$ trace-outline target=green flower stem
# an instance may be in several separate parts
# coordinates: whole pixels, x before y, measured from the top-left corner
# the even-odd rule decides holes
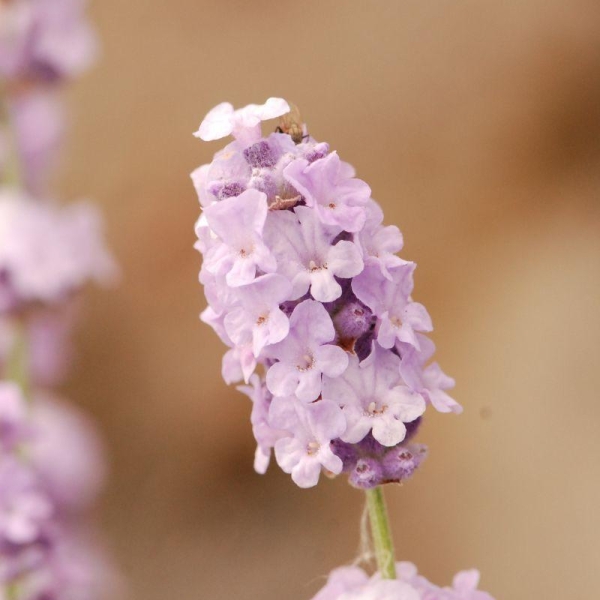
[[[26,333],[24,324],[19,324],[10,354],[8,358],[4,375],[5,379],[9,380],[15,383],[20,387],[25,398],[30,398],[30,387],[29,366],[28,347]]]
[[[366,491],[367,505],[372,537],[378,569],[384,579],[396,579],[395,560],[393,542],[389,520],[382,487],[379,486]]]
[[[2,183],[12,187],[19,187],[21,183],[22,179],[21,167],[18,155],[14,126],[10,118],[10,112],[8,102],[8,94],[5,88],[0,85],[0,126],[5,127],[8,144],[8,154],[2,177]]]

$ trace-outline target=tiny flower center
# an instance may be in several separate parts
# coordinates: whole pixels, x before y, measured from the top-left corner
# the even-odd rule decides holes
[[[307,444],[307,453],[308,455],[312,455],[316,454],[319,450],[320,448],[320,444],[316,441],[312,441]]]
[[[336,207],[336,206],[335,202],[331,202],[328,204],[328,208],[333,209],[337,208]]]
[[[391,318],[390,316],[390,321],[394,327],[399,328],[402,326],[402,323],[400,318],[396,316],[392,316]]]
[[[268,316],[267,316],[262,315],[257,318],[256,325],[260,326],[267,322],[268,318]]]
[[[239,256],[242,258],[247,258],[253,251],[253,247],[248,247],[250,248],[241,248],[239,251]]]
[[[313,367],[314,363],[314,358],[311,353],[307,353],[302,356],[299,362],[296,366],[297,370],[301,372],[304,372],[309,370]]]
[[[379,408],[375,401],[371,401],[368,405],[365,411],[365,416],[376,416],[384,414],[388,408],[387,405],[383,405]]]
[[[313,260],[309,261],[308,269],[311,273],[312,272],[325,269],[327,268],[327,264],[320,265],[320,266]]]

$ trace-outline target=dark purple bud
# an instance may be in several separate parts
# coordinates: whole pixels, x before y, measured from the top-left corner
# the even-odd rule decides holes
[[[277,160],[270,146],[266,141],[262,140],[250,146],[243,151],[244,158],[245,158],[249,165],[255,168],[271,168],[276,164]]]
[[[400,481],[410,477],[426,457],[427,453],[427,446],[420,444],[413,444],[408,446],[400,445],[389,450],[384,457],[382,463],[384,480],[389,481]]]
[[[406,429],[406,435],[403,441],[405,443],[407,442],[415,436],[419,429],[423,419],[422,417],[418,417],[418,418],[411,422],[405,423]]]
[[[343,339],[356,339],[368,332],[374,319],[371,310],[359,301],[355,301],[343,306],[333,319],[334,324],[339,335]]]
[[[354,351],[360,361],[366,359],[370,354],[372,350],[372,344],[375,337],[373,329],[356,340],[354,347]]]
[[[340,241],[352,241],[353,239],[353,234],[350,233],[345,231],[341,231],[332,241],[332,245],[336,244]]]
[[[382,457],[386,451],[386,447],[379,443],[373,436],[370,431],[357,445],[359,449],[361,456]]]
[[[360,489],[371,489],[382,483],[383,479],[383,470],[380,463],[377,459],[369,458],[360,458],[357,463],[356,466],[349,476],[349,481],[351,485]]]
[[[312,163],[326,156],[329,152],[329,144],[325,143],[317,143],[305,156],[306,160],[310,163]]]
[[[231,182],[226,184],[221,187],[217,194],[220,199],[226,199],[226,198],[239,196],[246,188],[241,183],[237,182]]]
[[[297,301],[287,301],[280,305],[280,309],[286,316],[290,317],[294,309],[297,304]]]
[[[357,450],[355,446],[344,442],[339,439],[336,439],[331,442],[331,450],[342,460],[343,466],[343,472],[349,472],[355,468],[358,458]]]
[[[248,184],[248,188],[252,188],[257,190],[266,194],[269,200],[274,200],[278,192],[278,187],[271,174],[267,171],[260,171],[253,175]]]
[[[331,302],[326,302],[322,304],[330,314],[333,315],[339,311],[344,306],[349,303],[357,300],[356,296],[353,293],[351,287],[351,279],[345,278],[336,278],[335,279],[342,289],[342,292],[339,298]]]

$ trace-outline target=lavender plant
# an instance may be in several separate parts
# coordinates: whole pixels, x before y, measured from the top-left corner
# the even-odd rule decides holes
[[[428,405],[443,413],[461,413],[461,406],[446,393],[455,384],[431,358],[436,348],[425,334],[433,330],[426,308],[412,298],[415,264],[398,257],[404,241],[397,227],[383,225],[383,213],[366,183],[355,177],[355,170],[325,144],[315,141],[297,117],[297,110],[281,98],[270,98],[265,103],[236,110],[226,102],[209,111],[195,135],[208,142],[232,135],[234,140],[214,155],[214,160],[191,173],[203,209],[195,227],[203,260],[200,275],[208,303],[201,316],[229,348],[223,359],[222,375],[227,383],[244,382],[238,388],[252,400],[251,422],[257,443],[254,467],[260,474],[266,471],[273,450],[278,465],[302,488],[316,486],[322,473],[330,477],[346,473],[351,485],[365,490],[378,571],[371,579],[361,568],[337,569],[314,600],[468,600],[490,600],[489,594],[477,591],[478,574],[473,571],[458,574],[452,588],[439,589],[419,575],[409,563],[395,564],[393,545],[381,486],[409,479],[427,455],[427,447],[413,441]],[[277,130],[263,137],[260,122],[281,117]]]
[[[100,214],[86,201],[62,207],[52,198],[48,188],[49,169],[61,144],[64,121],[60,91],[63,85],[86,68],[94,58],[96,41],[86,17],[84,0],[0,0],[0,565],[0,599],[5,600],[99,600],[110,587],[114,575],[109,561],[99,546],[88,514],[103,484],[105,472],[102,445],[88,418],[46,388],[63,380],[68,364],[70,331],[75,320],[81,289],[89,282],[107,283],[115,277],[116,265],[104,245]]]

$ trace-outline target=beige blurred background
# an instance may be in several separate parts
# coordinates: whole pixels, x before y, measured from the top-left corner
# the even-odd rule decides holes
[[[482,586],[500,600],[586,600],[596,597],[600,550],[600,401],[600,5],[596,0],[416,1],[389,0],[296,2],[176,0],[97,0],[91,10],[104,44],[103,61],[70,93],[74,118],[69,163],[59,187],[67,198],[89,195],[104,206],[112,245],[124,268],[124,283],[115,291],[89,293],[87,319],[79,334],[79,359],[66,391],[98,418],[109,444],[113,473],[103,506],[102,521],[134,600],[190,599],[309,600],[331,568],[354,560],[363,495],[340,480],[301,491],[275,467],[264,478],[253,473],[248,400],[220,380],[221,342],[197,317],[205,305],[197,279],[200,259],[192,248],[198,205],[187,174],[209,160],[220,144],[205,144],[191,136],[208,110],[225,99],[239,106],[279,95],[298,103],[314,137],[327,141],[369,182],[390,223],[399,224],[406,238],[404,257],[418,261],[416,296],[433,314],[439,362],[459,382],[454,394],[466,409],[461,417],[431,414],[419,437],[431,447],[430,459],[410,483],[388,490],[399,559],[413,560],[430,579],[445,584],[458,569],[476,566],[483,572]]]

